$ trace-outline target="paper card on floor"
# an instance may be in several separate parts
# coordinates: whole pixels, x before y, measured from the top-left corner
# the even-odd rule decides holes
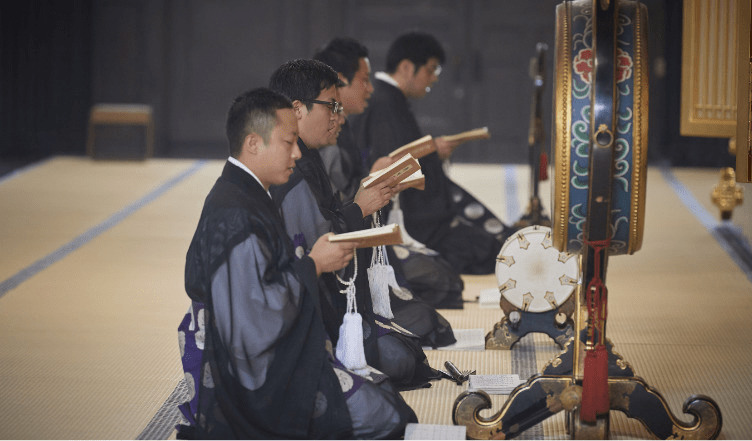
[[[457,342],[451,345],[435,348],[438,350],[453,350],[480,351],[485,350],[485,331],[481,328],[476,328],[472,329],[454,329],[453,332]],[[431,347],[424,347],[423,350],[431,350]]]
[[[406,427],[404,438],[406,440],[466,440],[466,426],[456,425],[443,425],[433,424],[409,423]]]
[[[512,390],[520,384],[519,374],[502,374],[500,375],[470,375],[468,379],[468,390],[482,390],[489,394],[496,394],[507,395],[511,394]]]
[[[479,298],[479,307],[483,309],[500,309],[500,303],[501,295],[498,288],[488,288],[480,291]]]

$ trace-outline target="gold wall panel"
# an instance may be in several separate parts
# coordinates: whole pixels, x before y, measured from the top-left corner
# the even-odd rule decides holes
[[[737,116],[736,112],[737,102],[737,37],[736,26],[737,2],[750,0],[683,0],[682,75],[680,133],[685,136],[723,137],[728,138],[736,136]]]
[[[752,19],[752,8],[749,0],[739,0],[737,6],[737,60],[738,60],[736,73],[738,81],[736,106],[739,110],[737,115],[736,140],[736,181],[741,182],[752,182],[752,139],[750,135],[752,118],[752,55],[751,51],[752,41],[751,25]]]

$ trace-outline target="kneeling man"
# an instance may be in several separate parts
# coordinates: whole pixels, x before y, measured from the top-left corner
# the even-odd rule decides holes
[[[186,260],[185,285],[193,304],[181,336],[181,345],[189,340],[197,342],[201,333],[203,351],[193,352],[201,360],[183,360],[187,379],[195,391],[194,400],[181,406],[190,422],[177,436],[217,439],[325,438],[399,438],[407,423],[416,421],[415,415],[387,380],[377,382],[350,372],[335,359],[320,313],[317,278],[320,274],[344,268],[353,257],[353,244],[333,244],[324,236],[316,241],[308,255],[297,258],[278,211],[268,192],[269,186],[283,184],[288,180],[301,153],[297,145],[298,129],[291,102],[280,94],[263,88],[253,90],[238,97],[231,106],[227,121],[230,156],[222,172],[206,199]]]

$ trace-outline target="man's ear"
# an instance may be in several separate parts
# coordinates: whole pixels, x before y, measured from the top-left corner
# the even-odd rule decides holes
[[[261,147],[263,146],[263,140],[261,136],[254,132],[252,132],[245,137],[243,145],[243,150],[252,155],[256,155]]]
[[[295,100],[292,102],[293,106],[294,113],[297,119],[298,120],[302,119],[308,112],[307,108],[303,102],[299,100]]]
[[[338,72],[338,76],[341,82],[344,83],[345,86],[343,87],[346,87],[350,85],[350,83],[345,77],[343,74]]]

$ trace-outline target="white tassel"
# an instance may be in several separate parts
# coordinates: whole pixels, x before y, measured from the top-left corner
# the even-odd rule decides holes
[[[347,287],[339,292],[346,294],[347,298],[347,310],[343,318],[343,322],[339,330],[339,337],[336,348],[336,357],[341,361],[344,366],[362,376],[367,375],[369,371],[365,357],[363,339],[362,317],[357,311],[355,294],[356,290],[354,282],[357,274],[357,256],[354,261],[355,271],[350,281],[343,281],[337,274],[337,279]]]
[[[367,269],[368,276],[374,312],[379,315],[385,318],[390,319],[394,318],[390,303],[389,292],[390,286],[394,287],[398,287],[392,266],[388,264],[386,260],[385,251],[383,246],[373,247],[373,255],[371,267]]]
[[[381,246],[373,247],[371,267],[367,269],[368,276],[374,312],[379,315],[385,318],[390,319],[394,318],[390,303],[389,292],[390,286],[394,288],[399,288],[395,276],[393,268],[389,265],[385,246]],[[381,226],[378,210],[373,216],[373,221],[376,227]]]

